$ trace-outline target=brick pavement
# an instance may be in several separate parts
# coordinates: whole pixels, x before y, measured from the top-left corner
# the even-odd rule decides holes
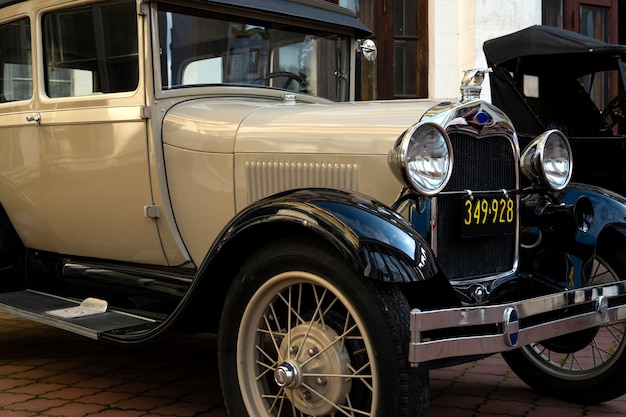
[[[125,346],[98,342],[4,314],[0,316],[0,417],[226,417],[220,392],[216,367],[215,338],[211,336],[170,334],[151,344],[139,346]],[[498,355],[480,361],[431,372],[431,417],[607,417],[626,414],[626,396],[598,406],[583,407],[539,396],[528,389],[508,368]]]

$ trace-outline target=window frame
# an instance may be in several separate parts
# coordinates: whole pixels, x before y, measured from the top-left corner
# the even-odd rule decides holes
[[[14,65],[29,65],[30,75],[25,79],[30,81],[30,90],[28,98],[20,98],[10,100],[6,99],[5,89],[7,80],[4,75],[5,73],[4,61],[0,62],[0,81],[2,84],[0,87],[0,96],[3,100],[0,100],[0,105],[5,104],[27,103],[32,101],[35,94],[36,83],[35,82],[35,64],[33,50],[34,46],[33,37],[33,21],[30,15],[22,14],[11,17],[12,19],[0,22],[0,26],[7,26],[23,20],[27,23],[27,28],[21,30],[24,30],[28,36],[29,46],[26,52],[24,52],[24,57],[28,58],[26,63],[11,63]],[[20,46],[21,44],[24,39],[20,38]],[[13,79],[8,81],[15,81],[15,76]]]
[[[40,49],[38,53],[38,58],[40,94],[42,102],[53,100],[77,100],[116,96],[133,96],[141,90],[143,85],[142,53],[141,24],[138,28],[136,6],[134,1],[123,0],[116,3],[127,3],[132,6],[133,16],[131,28],[136,37],[136,48],[131,54],[127,54],[132,60],[136,74],[136,83],[132,88],[122,89],[118,88],[111,91],[103,91],[102,87],[95,87],[90,94],[51,95],[49,88],[49,74],[47,44],[45,21],[47,17],[78,9],[90,9],[89,13],[93,13],[94,8],[98,8],[102,5],[110,5],[110,2],[98,1],[68,6],[64,5],[40,10],[38,14],[38,24],[40,31],[38,40]],[[98,28],[91,26],[94,36],[98,38]],[[102,27],[100,33],[100,38],[104,40],[106,32]],[[115,72],[107,68],[105,77]],[[93,59],[98,61],[100,52],[96,52]],[[98,71],[102,71],[102,63],[97,64]],[[108,44],[99,45],[99,49],[108,47]]]

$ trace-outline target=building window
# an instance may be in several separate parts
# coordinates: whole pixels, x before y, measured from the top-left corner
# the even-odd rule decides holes
[[[348,8],[356,12],[362,22],[373,30],[373,37],[378,47],[378,58],[376,63],[372,64],[364,60],[357,60],[357,99],[423,98],[428,96],[428,0],[396,0],[392,1],[356,0],[326,0]]]
[[[563,28],[563,0],[542,0],[542,24],[544,25],[556,27]]]
[[[394,92],[395,98],[402,98],[409,97],[414,98],[418,97],[417,88],[417,74],[415,70],[418,64],[417,59],[418,38],[417,31],[417,2],[414,0],[394,0],[394,48],[395,54],[394,63],[395,79]]]
[[[542,22],[546,25],[559,27],[577,32],[595,39],[611,43],[616,43],[618,38],[617,29],[617,0],[542,0]],[[605,107],[610,98],[616,96],[618,89],[617,74],[609,72],[603,72],[590,76],[585,76],[580,79],[581,84],[588,90],[597,107],[601,109]]]

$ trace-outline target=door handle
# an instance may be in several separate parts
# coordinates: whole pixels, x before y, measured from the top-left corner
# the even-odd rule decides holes
[[[26,117],[26,121],[29,122],[36,122],[38,125],[41,121],[41,117],[40,113],[36,113],[33,115],[27,115]]]

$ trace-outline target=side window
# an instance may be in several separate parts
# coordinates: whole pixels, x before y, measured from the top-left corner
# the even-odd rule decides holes
[[[138,45],[135,1],[122,0],[96,4],[52,12],[45,15],[42,22],[44,50],[45,90],[48,97],[59,97],[82,96],[100,93],[108,93],[132,91],[137,88],[139,76],[138,67]]]
[[[19,20],[0,25],[0,103],[26,100],[32,97],[33,90],[32,73],[30,22],[28,18],[24,18]]]
[[[349,98],[351,43],[349,36],[341,36],[321,30],[302,27],[288,27],[281,24],[243,17],[226,15],[172,5],[160,0],[158,17],[161,84],[163,90],[213,84],[245,85],[259,87],[269,87],[321,96],[331,100],[344,101]]]

